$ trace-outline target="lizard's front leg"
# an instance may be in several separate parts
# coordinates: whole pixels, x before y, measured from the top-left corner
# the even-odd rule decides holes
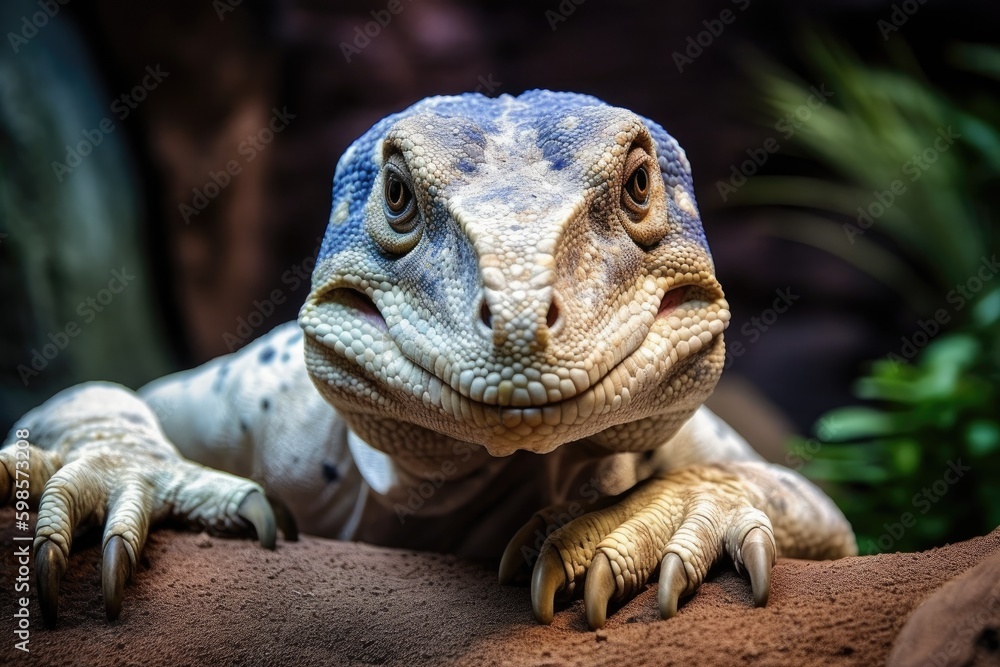
[[[66,390],[23,417],[12,431],[9,444],[0,451],[0,506],[28,502],[38,507],[34,547],[39,600],[44,620],[51,626],[56,621],[59,584],[68,567],[73,536],[80,527],[104,523],[102,579],[106,614],[112,621],[120,614],[124,585],[135,569],[151,525],[171,517],[220,533],[256,533],[262,546],[274,548],[279,522],[287,536],[295,534],[294,525],[282,511],[275,513],[257,483],[184,460],[164,435],[151,409],[130,390],[106,383],[89,383]]]
[[[771,568],[776,556],[816,559],[836,558],[856,554],[855,538],[845,518],[821,491],[793,471],[763,462],[742,461],[693,465],[658,474],[608,502],[606,507],[581,516],[551,532],[541,549],[531,577],[531,598],[536,619],[546,624],[552,621],[556,596],[568,597],[583,588],[588,623],[593,629],[604,626],[609,602],[622,603],[637,594],[656,575],[659,581],[658,604],[663,619],[676,615],[679,597],[694,593],[714,564],[727,555],[739,571],[749,575],[755,603],[760,607],[768,601]],[[549,530],[549,518],[566,514],[554,507],[537,513],[511,541],[501,564],[500,581],[511,581],[525,564],[521,549]]]

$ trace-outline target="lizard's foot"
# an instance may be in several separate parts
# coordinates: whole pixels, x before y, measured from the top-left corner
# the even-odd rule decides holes
[[[659,576],[658,605],[663,619],[677,614],[678,599],[697,590],[711,567],[726,554],[731,558],[739,572],[748,574],[756,606],[768,603],[771,570],[777,554],[828,559],[855,553],[853,534],[840,513],[807,482],[788,471],[772,468],[763,463],[694,466],[652,479],[609,501],[607,506],[574,519],[551,532],[540,549],[531,578],[531,598],[535,616],[543,625],[552,622],[556,595],[570,597],[582,584],[588,625],[594,629],[604,626],[609,602],[623,603],[640,591],[658,570]],[[567,504],[539,512],[514,536],[503,556],[500,572],[501,583],[511,581],[526,563],[524,553],[530,553],[538,534],[545,535],[553,517],[566,516]],[[803,510],[785,513],[777,535],[768,514],[781,516],[786,503],[805,503]]]
[[[274,548],[278,526],[287,538],[294,539],[296,531],[290,516],[281,506],[275,511],[257,483],[183,460],[164,439],[148,411],[137,400],[132,422],[96,417],[65,430],[59,437],[77,440],[72,448],[41,449],[23,442],[0,449],[0,505],[13,505],[19,512],[38,504],[34,543],[35,565],[39,601],[44,622],[55,625],[60,582],[68,567],[73,535],[79,528],[95,524],[104,524],[102,579],[106,616],[113,621],[120,615],[124,586],[134,571],[152,524],[171,517],[219,534],[255,534],[263,547]],[[72,452],[64,460],[59,450]]]

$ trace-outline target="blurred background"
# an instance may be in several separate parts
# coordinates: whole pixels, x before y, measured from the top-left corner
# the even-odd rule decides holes
[[[1000,5],[988,2],[779,1],[733,0],[670,3],[588,0],[455,2],[448,0],[143,2],[10,0],[0,14],[0,275],[3,297],[0,319],[0,428],[62,388],[87,379],[109,379],[133,386],[234,350],[296,314],[329,213],[330,184],[337,158],[371,123],[428,95],[477,91],[493,96],[539,87],[589,93],[657,120],[682,143],[693,166],[699,207],[733,314],[726,372],[712,405],[770,459],[800,469],[831,492],[855,525],[863,552],[919,549],[987,532],[1000,523],[1000,436],[997,391],[1000,368],[1000,305],[996,237],[1000,204],[1000,51],[996,44]]]

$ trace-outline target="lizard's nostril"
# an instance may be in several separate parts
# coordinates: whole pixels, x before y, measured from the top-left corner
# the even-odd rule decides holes
[[[561,315],[560,311],[554,300],[550,306],[547,313],[546,324],[549,329],[553,328],[557,323]]]
[[[552,302],[547,312],[546,323],[547,327],[551,329],[559,323],[561,316],[561,311],[556,303]],[[480,307],[480,319],[487,329],[493,330],[493,315],[485,299],[482,299]]]
[[[484,299],[481,303],[480,316],[483,323],[487,328],[492,330],[493,326],[493,317],[488,305]]]

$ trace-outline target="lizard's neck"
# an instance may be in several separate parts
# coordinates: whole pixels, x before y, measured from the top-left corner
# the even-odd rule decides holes
[[[498,459],[489,454],[485,447],[456,439],[435,431],[410,423],[358,413],[343,414],[351,430],[369,446],[391,457],[399,471],[417,478],[423,478],[444,471],[449,481],[457,481],[484,470],[488,466],[495,467]],[[669,439],[690,416],[689,412],[668,411],[648,418],[611,427],[575,444],[574,449],[585,458],[594,458],[611,453],[642,452],[656,449]]]
[[[425,477],[446,468],[450,480],[458,480],[478,471],[496,459],[482,446],[462,441],[414,424],[390,419],[385,417],[375,418],[371,415],[341,412],[352,431],[371,447],[388,455],[401,470],[417,477]]]

